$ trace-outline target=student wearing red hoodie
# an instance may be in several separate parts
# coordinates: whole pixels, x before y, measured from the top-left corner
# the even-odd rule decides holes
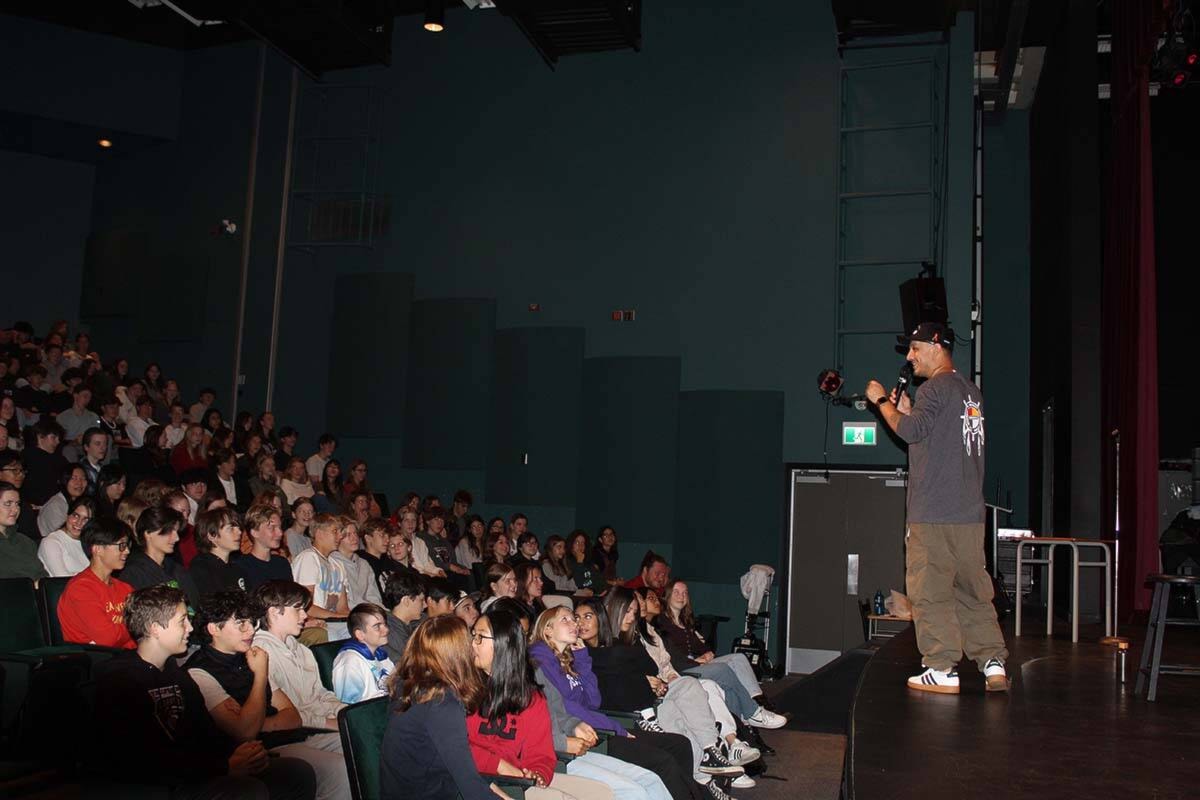
[[[91,564],[68,582],[58,604],[57,612],[64,640],[72,643],[93,644],[116,648],[133,649],[137,646],[126,627],[124,615],[126,599],[133,589],[130,584],[113,577],[112,573],[123,568],[129,555],[130,539],[128,527],[119,520],[109,517],[97,517],[88,522],[80,537],[84,552],[89,558]]]
[[[472,629],[472,647],[475,663],[488,677],[486,698],[466,720],[468,740],[475,763],[480,772],[525,777],[536,781],[538,786],[525,791],[528,800],[549,800],[567,795],[583,800],[611,800],[614,792],[605,784],[589,779],[554,772],[556,763],[550,714],[544,697],[537,687],[529,668],[523,631],[517,618],[510,611],[494,610],[479,617]]]

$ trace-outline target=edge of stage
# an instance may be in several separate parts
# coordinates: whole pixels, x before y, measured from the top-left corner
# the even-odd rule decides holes
[[[1133,637],[1127,658],[1125,684],[1121,685],[1116,648],[1098,644],[1099,629],[1081,628],[1079,643],[1072,645],[1068,634],[1046,637],[1043,630],[1014,639],[1011,619],[1002,625],[1009,652],[1010,692],[985,693],[983,678],[973,663],[960,664],[961,695],[946,695],[909,690],[904,682],[919,671],[920,658],[911,626],[879,647],[862,674],[851,711],[845,776],[846,800],[930,800],[967,797],[1010,798],[1086,796],[1180,798],[1200,796],[1200,773],[1194,762],[1200,739],[1200,681],[1185,677],[1161,677],[1156,703],[1134,695],[1144,623],[1123,625],[1120,633]],[[1163,661],[1200,661],[1194,630],[1171,628],[1165,640]]]

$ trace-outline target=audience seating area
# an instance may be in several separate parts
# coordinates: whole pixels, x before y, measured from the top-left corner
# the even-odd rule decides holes
[[[180,387],[156,362],[135,373],[125,358],[102,360],[85,332],[72,337],[65,321],[40,336],[25,322],[0,331],[0,714],[0,795],[100,796],[89,783],[89,748],[48,747],[68,721],[73,735],[110,726],[95,695],[106,676],[146,661],[162,675],[190,674],[206,700],[202,726],[230,734],[209,695],[219,689],[248,708],[236,678],[221,673],[220,658],[231,658],[254,673],[261,644],[271,652],[269,688],[287,685],[303,721],[291,740],[340,752],[346,772],[330,790],[329,761],[310,755],[316,797],[381,798],[380,751],[398,690],[388,678],[403,663],[406,641],[434,616],[457,615],[469,629],[488,607],[504,599],[529,629],[547,607],[602,606],[616,586],[664,598],[671,572],[664,558],[647,551],[639,575],[617,575],[617,530],[540,531],[523,513],[487,520],[471,514],[473,499],[465,489],[444,497],[408,493],[389,509],[387,493],[370,484],[365,460],[341,457],[336,434],[322,434],[315,452],[297,451],[298,432],[277,422],[271,410],[224,420],[211,387]],[[358,652],[375,671],[365,694],[349,698],[339,656]],[[156,663],[174,596],[186,607],[190,635]],[[520,799],[539,786],[527,775],[485,775],[506,795]],[[712,642],[719,617],[693,614],[689,604],[684,618]],[[729,781],[699,781],[694,796],[728,797]],[[271,626],[292,608],[302,608],[300,627],[290,635]],[[371,620],[387,622],[386,647],[364,633]],[[626,710],[605,712],[632,730],[644,720]],[[602,731],[587,751],[606,755],[610,732]],[[574,756],[558,748],[556,773],[565,774]],[[236,738],[228,740],[230,776],[235,770]],[[240,642],[225,634],[231,624],[247,631]],[[146,618],[142,601],[167,609]],[[306,703],[324,704],[312,722]],[[212,651],[219,660],[196,661]]]

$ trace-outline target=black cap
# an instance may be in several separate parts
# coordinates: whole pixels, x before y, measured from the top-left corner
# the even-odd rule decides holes
[[[922,322],[909,334],[896,337],[898,344],[906,346],[915,341],[939,344],[949,350],[953,348],[954,340],[954,332],[947,324],[939,322]]]

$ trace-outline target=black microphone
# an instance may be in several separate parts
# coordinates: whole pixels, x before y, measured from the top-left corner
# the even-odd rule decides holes
[[[913,367],[911,363],[906,361],[900,370],[893,394],[898,404],[901,394],[905,391],[913,376]]]

